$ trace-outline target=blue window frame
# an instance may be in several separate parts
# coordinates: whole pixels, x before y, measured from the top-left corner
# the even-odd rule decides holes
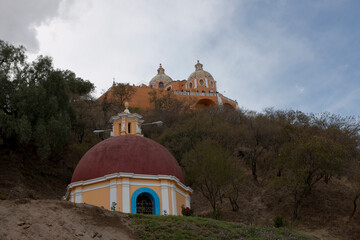
[[[131,198],[131,213],[137,213],[136,205],[136,201],[138,196],[143,193],[147,193],[152,199],[151,199],[154,204],[154,209],[155,215],[160,215],[160,201],[158,196],[155,191],[149,188],[143,187],[138,189],[133,193],[133,194]]]

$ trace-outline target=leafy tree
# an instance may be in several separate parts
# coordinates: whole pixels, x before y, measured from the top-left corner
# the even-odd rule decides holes
[[[291,194],[294,200],[293,215],[294,219],[299,217],[299,210],[304,199],[308,196],[315,185],[328,174],[335,174],[340,175],[344,168],[343,160],[346,155],[346,153],[343,146],[330,139],[320,136],[304,134],[302,136],[290,143],[284,144],[280,156],[281,164],[285,167],[284,175],[278,181],[282,187],[288,190]]]
[[[233,211],[237,212],[239,209],[238,200],[240,196],[240,193],[243,188],[243,184],[246,178],[246,176],[242,170],[237,164],[235,160],[233,160],[232,167],[233,168],[229,169],[228,175],[230,175],[229,182],[227,186],[223,186],[226,188],[225,191],[224,195],[229,201],[231,205]]]
[[[113,93],[112,100],[114,105],[118,107],[122,110],[124,109],[124,106],[125,102],[130,100],[132,95],[135,93],[136,89],[134,88],[129,84],[117,83],[112,88],[112,95]]]
[[[196,144],[194,149],[185,154],[183,161],[185,168],[186,177],[189,182],[195,189],[200,191],[204,197],[208,200],[215,212],[217,209],[217,202],[221,201],[223,193],[225,192],[226,186],[230,183],[234,176],[234,160],[231,156],[231,154],[215,142],[207,139]]]
[[[242,139],[241,154],[247,162],[251,167],[251,172],[254,180],[258,182],[258,166],[259,162],[264,156],[266,152],[271,150],[270,148],[274,145],[275,141],[274,139],[278,133],[277,130],[277,126],[264,115],[258,114],[249,116],[246,123],[240,126],[241,130],[240,136]]]
[[[0,136],[9,147],[14,149],[25,145],[35,146],[38,154],[43,159],[49,157],[51,153],[59,154],[68,140],[72,122],[75,118],[75,113],[70,103],[69,98],[70,91],[69,86],[71,85],[84,83],[84,81],[68,71],[63,71],[54,69],[52,63],[52,58],[40,56],[30,64],[26,62],[25,49],[22,47],[15,47],[0,40]]]
[[[353,177],[356,178],[351,180],[354,180],[350,183],[352,183],[353,195],[353,209],[350,215],[349,216],[349,220],[352,220],[357,210],[357,204],[358,200],[360,197],[360,168],[358,167],[357,166],[355,173],[356,175]]]
[[[69,89],[71,97],[71,102],[79,100],[80,96],[84,96],[87,95],[95,90],[95,88],[94,84],[87,80],[84,80],[76,76],[75,73],[69,70],[64,70],[63,73],[64,77]],[[88,100],[91,97],[87,96]],[[85,99],[87,98],[83,98],[83,100]]]
[[[108,122],[111,116],[115,114],[124,110],[125,108],[124,106],[125,102],[130,100],[132,95],[135,93],[136,89],[134,88],[129,84],[118,83],[113,85],[111,89],[105,93],[99,102],[103,113],[103,123],[101,127],[102,128],[106,128],[109,124]]]
[[[192,98],[180,98],[171,93],[167,91],[154,91],[149,92],[150,102],[154,104],[154,110],[152,114],[156,117],[161,119],[169,128],[175,123],[179,123],[182,119],[186,119],[192,111],[191,107],[194,103],[195,100]]]

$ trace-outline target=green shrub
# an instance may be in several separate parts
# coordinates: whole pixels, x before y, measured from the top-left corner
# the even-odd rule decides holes
[[[182,206],[182,215],[185,216],[193,216],[193,210],[188,207],[184,208],[186,207]]]
[[[112,202],[111,207],[111,211],[116,211],[117,203],[116,202]]]
[[[0,196],[0,200],[6,200],[7,198],[6,194],[1,194]]]
[[[276,216],[274,219],[274,226],[275,228],[279,228],[284,226],[284,221],[282,217],[280,216]]]

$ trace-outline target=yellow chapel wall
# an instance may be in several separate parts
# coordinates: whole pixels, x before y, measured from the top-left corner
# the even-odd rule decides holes
[[[168,187],[168,192],[169,206],[169,214],[170,214],[174,215],[172,203],[172,193],[171,195],[172,188],[170,187]]]
[[[109,186],[110,180],[102,181],[97,183],[93,183],[82,186],[77,186],[70,190],[70,194],[76,190],[82,190],[82,202],[88,204],[98,206],[110,210],[110,188]],[[112,181],[122,182],[122,180],[126,180],[131,182],[129,188],[130,199],[129,200],[131,210],[131,198],[135,191],[143,187],[151,189],[156,192],[159,198],[161,214],[163,213],[162,204],[162,195],[160,186],[150,186],[153,185],[160,185],[161,181],[160,179],[147,179],[117,178],[116,180],[112,178]],[[186,197],[181,194],[175,190],[177,215],[181,215],[181,207],[182,205],[186,207]],[[122,189],[122,184],[117,184],[117,210],[123,212]],[[169,214],[174,214],[174,208],[172,198],[172,187],[167,187],[168,191],[169,207]],[[169,184],[174,184],[176,188],[181,190],[184,194],[191,194],[185,190],[173,181],[165,181]],[[74,194],[68,198],[71,198],[75,203],[75,194]],[[140,185],[131,185],[134,183]],[[89,190],[92,188],[96,188],[97,189]]]
[[[186,197],[183,196],[183,195],[176,191],[176,197],[177,213],[178,215],[182,215],[182,210],[181,212],[182,208],[181,208],[182,206],[186,207]]]
[[[110,210],[110,191],[109,187],[105,187],[105,188],[96,189],[94,190],[86,191],[82,193],[82,202],[88,204],[94,205],[96,206],[103,207],[106,209]]]
[[[114,136],[116,136],[120,135],[121,125],[121,119],[114,121],[113,124],[113,130]]]

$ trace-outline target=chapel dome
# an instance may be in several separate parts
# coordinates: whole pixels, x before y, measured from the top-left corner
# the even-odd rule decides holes
[[[155,88],[162,88],[169,83],[173,81],[169,76],[165,74],[165,70],[162,66],[161,63],[160,65],[157,71],[158,71],[158,74],[151,79],[150,84],[149,82],[150,87]]]
[[[200,63],[198,59],[196,66],[195,64],[195,71],[188,77],[188,81],[194,80],[197,79],[203,79],[207,78],[210,81],[214,81],[214,79],[210,73],[204,70],[203,69],[203,64]]]
[[[112,137],[111,137],[97,144],[88,151],[80,160],[73,174],[71,182],[77,182],[102,177],[109,174],[118,173],[128,173],[152,175],[170,175],[176,177],[184,184],[184,180],[182,171],[176,160],[166,148],[160,144],[148,138],[139,136],[129,135]]]

